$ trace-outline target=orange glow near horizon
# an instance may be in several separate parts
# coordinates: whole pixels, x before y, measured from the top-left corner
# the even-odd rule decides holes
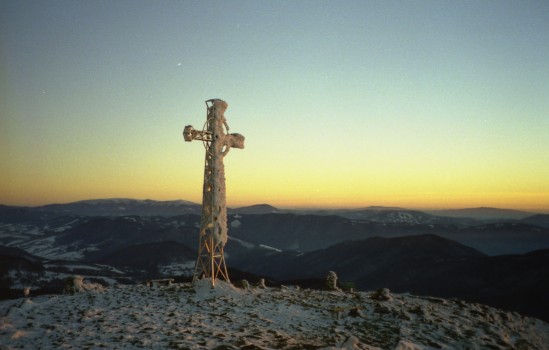
[[[404,190],[398,186],[391,190],[374,186],[367,188],[341,187],[311,183],[306,186],[297,182],[275,183],[270,186],[254,186],[243,177],[242,182],[227,180],[228,192],[228,206],[237,207],[258,204],[269,204],[282,209],[315,208],[361,208],[372,206],[401,207],[410,209],[427,210],[490,207],[521,210],[542,213],[549,213],[549,193],[513,192],[509,193],[489,192],[413,192]],[[6,192],[0,193],[4,205],[35,206],[56,203],[64,203],[88,199],[111,198],[125,198],[163,200],[173,200],[182,199],[200,204],[202,199],[200,178],[190,181],[190,186],[183,186],[176,178],[171,184],[165,179],[157,182],[157,186],[152,187],[149,179],[137,179],[120,189],[120,181],[79,187],[78,183],[58,182],[56,187],[49,183],[37,181],[30,186],[12,186],[13,194]],[[173,191],[180,186],[183,190]],[[27,192],[27,196],[20,195]]]

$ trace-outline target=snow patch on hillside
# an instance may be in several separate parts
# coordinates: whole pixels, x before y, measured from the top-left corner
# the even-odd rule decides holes
[[[403,223],[414,224],[418,224],[419,222],[417,218],[411,214],[406,212],[392,212],[388,214],[387,214],[383,221],[381,222],[392,223]]]
[[[157,268],[159,273],[163,276],[192,276],[194,272],[195,261],[187,261],[189,262],[179,264],[177,263],[172,263],[165,265],[158,265]]]
[[[282,252],[282,250],[274,247],[262,244],[259,244],[259,247],[262,248],[269,250],[275,251],[276,252],[280,252],[278,253]]]
[[[23,243],[36,238],[37,236],[41,236],[45,234],[41,229],[34,225],[18,224],[0,223],[0,244],[7,246],[17,246]]]

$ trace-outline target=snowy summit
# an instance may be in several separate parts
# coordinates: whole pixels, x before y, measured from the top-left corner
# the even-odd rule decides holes
[[[36,298],[2,301],[0,307],[3,316],[0,325],[0,343],[3,349],[103,348],[196,349],[391,349],[406,350],[435,349],[549,349],[549,325],[545,322],[477,304],[469,304],[459,301],[391,293],[387,290],[372,292],[352,292],[304,290],[295,287],[238,289],[220,280],[212,290],[210,280],[202,280],[194,284],[174,284],[169,286],[119,285],[103,289],[83,286],[85,291],[74,295],[40,296]]]

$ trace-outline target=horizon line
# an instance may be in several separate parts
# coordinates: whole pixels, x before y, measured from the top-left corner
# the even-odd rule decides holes
[[[354,210],[380,208],[425,211],[442,211],[459,210],[482,209],[489,209],[515,211],[520,212],[538,214],[549,214],[549,208],[545,209],[540,208],[534,209],[521,209],[505,207],[499,207],[486,205],[463,207],[464,206],[454,207],[451,206],[447,207],[437,206],[423,207],[408,207],[389,205],[348,205],[350,206],[338,205],[333,206],[325,205],[318,205],[314,206],[306,205],[288,205],[278,206],[270,204],[267,202],[261,202],[259,203],[238,205],[228,205],[227,207],[231,209],[235,209],[260,205],[268,205],[280,210]],[[0,203],[0,205],[5,206],[25,208],[34,208],[51,205],[63,205],[82,202],[105,200],[128,200],[143,201],[166,202],[182,201],[200,206],[203,204],[193,201],[179,198],[177,199],[163,199],[141,198],[119,197],[103,197],[97,198],[82,199],[63,202],[52,202],[44,204],[28,205],[8,204]]]

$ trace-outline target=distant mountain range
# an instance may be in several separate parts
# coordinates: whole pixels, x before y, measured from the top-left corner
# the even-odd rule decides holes
[[[257,204],[259,205],[255,205],[237,208],[231,209],[230,207],[228,210],[229,213],[236,214],[264,214],[277,213],[281,213],[282,211],[270,205],[266,204]]]
[[[71,214],[85,216],[128,216],[132,215],[143,216],[172,216],[190,213],[195,214],[200,214],[201,205],[191,202],[182,200],[164,201],[145,200],[125,199],[118,198],[114,199],[107,199],[85,200],[71,203],[61,204],[53,204],[36,207],[29,209],[60,214]]]
[[[478,220],[491,220],[512,219],[519,220],[534,215],[535,213],[528,212],[509,209],[502,209],[487,207],[480,207],[476,208],[452,209],[428,211],[431,215],[460,218],[470,218]]]
[[[329,270],[337,271],[341,282],[362,289],[387,287],[398,291],[437,296],[462,298],[522,312],[549,320],[549,312],[535,311],[541,307],[549,311],[549,306],[543,297],[548,294],[549,215],[538,214],[519,219],[515,212],[501,211],[512,218],[485,220],[436,215],[407,209],[375,207],[349,210],[289,211],[264,204],[228,210],[229,241],[224,250],[229,268],[241,270],[236,276],[264,276],[270,280],[293,281],[322,278]],[[198,241],[200,205],[184,201],[161,202],[120,199],[87,201],[38,207],[18,207],[0,206],[0,296],[11,296],[27,284],[43,292],[58,290],[67,276],[81,274],[92,280],[108,284],[118,282],[133,283],[147,279],[168,277],[187,278],[192,274]]]
[[[430,210],[422,211],[396,207],[370,206],[372,207],[348,209],[319,209],[299,210],[287,211],[298,213],[320,215],[336,215],[352,219],[361,220],[368,220],[372,218],[379,220],[375,217],[389,213],[415,213],[416,218],[424,222],[434,219],[439,220],[462,219],[458,222],[466,222],[490,220],[520,220],[536,214],[536,213],[507,209],[502,209],[485,207],[441,210]],[[418,214],[421,214],[422,218],[417,218]],[[401,216],[401,219],[406,220],[406,218]]]
[[[335,215],[356,220],[370,220],[380,222],[392,222],[429,223],[436,221],[464,222],[490,220],[521,220],[533,216],[539,216],[535,213],[508,209],[502,209],[485,207],[441,210],[420,211],[396,207],[373,206],[364,208],[342,209],[279,209],[268,204],[260,204],[237,208],[228,208],[228,214],[255,214],[288,213],[319,215]],[[34,207],[12,207],[0,205],[0,208],[17,208],[22,211],[40,212],[58,215],[103,216],[174,216],[186,214],[201,214],[201,205],[193,202],[182,200],[162,201],[119,198],[112,199],[104,199],[86,200],[61,204],[52,204]],[[538,214],[542,217],[546,217],[543,221],[544,225],[548,225],[549,214]]]
[[[293,250],[305,252],[324,248],[344,241],[370,238],[375,236],[392,237],[426,234],[435,234],[468,245],[489,255],[524,253],[549,247],[549,215],[538,214],[520,220],[508,219],[484,221],[437,216],[418,211],[394,208],[374,208],[359,210],[337,210],[342,215],[333,215],[326,211],[316,214],[304,212],[286,212],[265,204],[229,210],[229,226],[230,236],[249,242],[266,245],[281,250]],[[0,244],[16,246],[38,255],[72,259],[87,259],[100,258],[99,254],[109,254],[126,245],[171,240],[194,246],[196,242],[196,234],[200,219],[200,207],[196,204],[184,201],[157,202],[148,200],[113,199],[109,200],[96,200],[38,207],[18,207],[0,206]],[[55,237],[55,248],[50,247]],[[88,244],[96,244],[91,249]],[[77,243],[71,242],[77,238]]]

